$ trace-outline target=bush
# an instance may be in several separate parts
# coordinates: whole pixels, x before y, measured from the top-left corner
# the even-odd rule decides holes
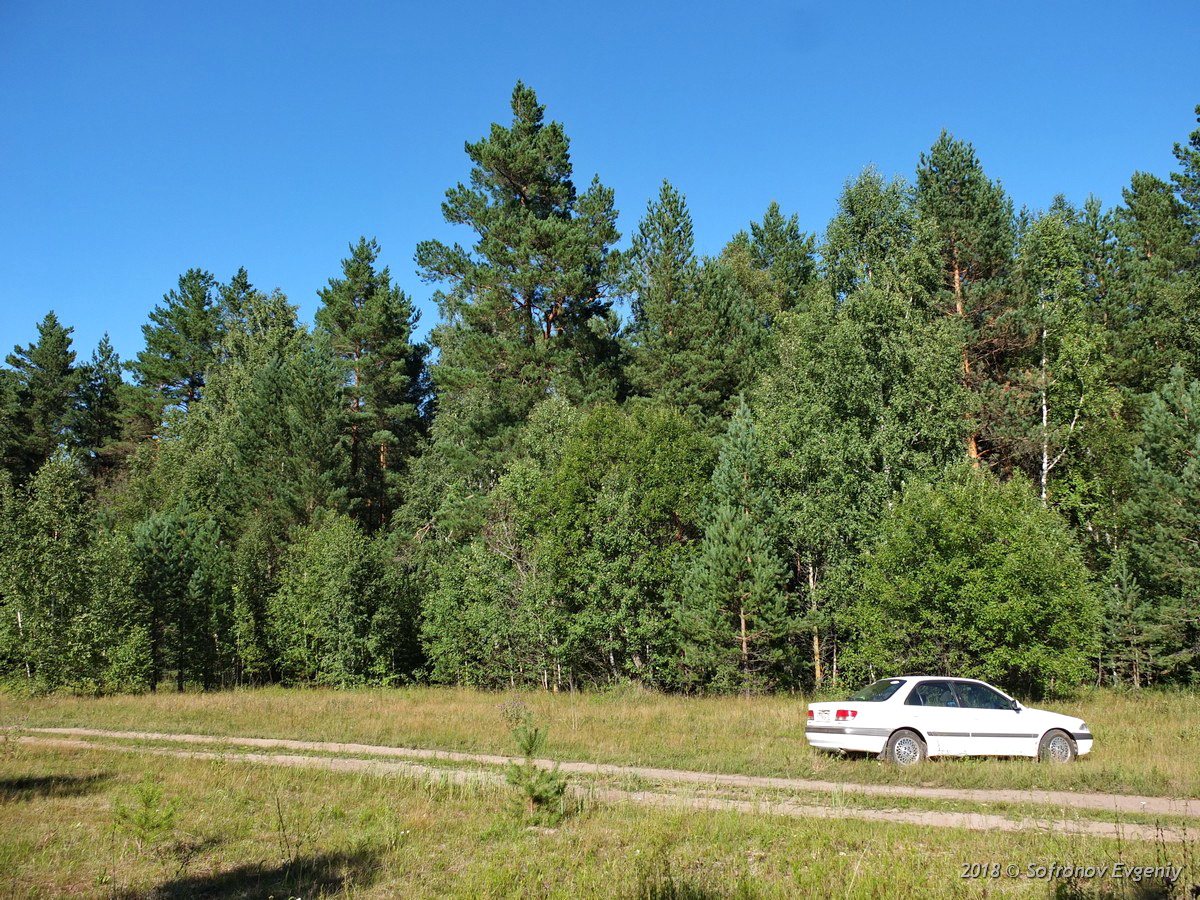
[[[860,680],[902,672],[978,677],[1036,697],[1070,689],[1086,675],[1099,638],[1099,602],[1075,541],[1059,516],[1042,505],[1027,482],[1019,478],[1003,484],[984,472],[957,468],[940,485],[912,485],[882,524],[879,539],[848,582],[855,595],[842,622],[843,633],[849,632],[849,649],[842,654],[843,673]]]

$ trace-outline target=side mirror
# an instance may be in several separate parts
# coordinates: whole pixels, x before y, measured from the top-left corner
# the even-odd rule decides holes
[[[1011,707],[1013,711],[1019,712],[1022,708],[1020,702],[1012,698],[1011,703]]]

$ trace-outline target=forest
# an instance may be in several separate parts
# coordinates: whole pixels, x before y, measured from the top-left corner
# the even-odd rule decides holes
[[[979,677],[1034,698],[1092,684],[1132,688],[1200,682],[1200,127],[1174,146],[1175,171],[1133,174],[1116,207],[1056,197],[1045,210],[1018,209],[967,142],[944,132],[917,159],[913,178],[889,180],[870,168],[848,179],[824,232],[810,232],[774,202],[712,257],[697,254],[686,196],[666,180],[623,244],[613,192],[598,177],[577,186],[564,127],[518,82],[508,117],[465,145],[464,181],[447,189],[441,211],[463,243],[422,242],[414,265],[440,310],[427,342],[418,339],[418,314],[371,237],[356,238],[324,287],[311,325],[281,292],[258,289],[247,274],[186,270],[147,315],[142,352],[122,361],[106,338],[82,356],[68,324],[47,312],[31,345],[13,347],[0,374],[0,678],[31,690],[93,693],[284,684],[437,684],[579,690],[627,682],[671,692],[819,691],[907,671]]]

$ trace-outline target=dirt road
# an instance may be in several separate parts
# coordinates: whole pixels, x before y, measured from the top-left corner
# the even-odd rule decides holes
[[[597,785],[575,784],[574,791],[604,802],[632,802],[670,808],[733,810],[749,813],[816,818],[843,818],[978,830],[1038,830],[1137,840],[1194,841],[1200,838],[1199,828],[1110,822],[1073,818],[1072,810],[1099,810],[1113,813],[1116,819],[1129,812],[1200,819],[1200,800],[1053,791],[961,789],[843,783],[801,779],[715,774],[680,770],[574,762],[557,763],[564,773],[605,778],[635,778],[654,783],[665,790],[629,790]],[[495,767],[516,761],[504,756],[360,744],[68,728],[9,728],[20,743],[92,751],[114,751],[183,758],[232,760],[255,764],[441,779],[459,783],[503,783],[501,772],[455,767],[453,763]],[[1036,817],[1014,818],[989,813],[913,809],[910,802],[921,799],[970,803],[1032,804],[1046,809]],[[896,798],[905,802],[905,809],[854,808],[849,795]],[[789,794],[831,794],[832,803],[799,802]],[[767,797],[747,799],[740,795],[758,790],[771,792]],[[204,746],[204,750],[152,744]],[[550,767],[556,762],[538,759],[538,764]]]

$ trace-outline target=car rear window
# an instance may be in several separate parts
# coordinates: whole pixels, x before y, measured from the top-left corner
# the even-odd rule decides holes
[[[906,682],[902,679],[884,679],[876,682],[850,695],[848,699],[852,701],[879,702],[887,700]]]

